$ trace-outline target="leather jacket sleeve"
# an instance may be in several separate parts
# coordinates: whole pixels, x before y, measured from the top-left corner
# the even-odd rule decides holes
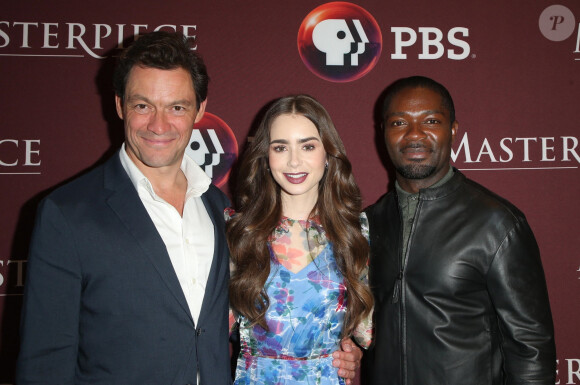
[[[496,252],[487,275],[488,290],[497,312],[501,337],[501,349],[503,357],[506,384],[554,384],[556,359],[553,328],[548,295],[538,248],[531,230],[525,220],[519,220],[514,226],[500,245]]]

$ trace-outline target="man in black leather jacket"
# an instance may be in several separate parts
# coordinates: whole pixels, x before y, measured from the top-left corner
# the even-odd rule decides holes
[[[427,77],[399,79],[387,89],[383,110],[384,136],[387,149],[396,171],[396,188],[367,209],[371,239],[371,285],[375,295],[376,343],[365,362],[363,377],[373,384],[435,385],[440,384],[473,385],[502,384],[554,384],[556,359],[552,320],[547,290],[538,247],[524,216],[515,206],[469,179],[450,166],[451,147],[458,128],[452,99],[445,87]]]

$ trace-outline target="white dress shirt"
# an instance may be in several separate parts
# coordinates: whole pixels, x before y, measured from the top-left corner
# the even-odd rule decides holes
[[[171,205],[156,194],[151,183],[136,166],[127,154],[124,143],[119,155],[121,162],[162,239],[167,249],[172,264],[188,304],[193,320],[197,324],[214,253],[214,227],[200,196],[210,187],[211,180],[199,166],[189,157],[185,154],[181,165],[181,169],[185,175],[188,184],[184,203],[183,216]]]

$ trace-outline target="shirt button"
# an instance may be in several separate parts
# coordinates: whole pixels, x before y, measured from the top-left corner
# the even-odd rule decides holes
[[[195,285],[197,281],[195,280],[197,279],[193,278],[191,280],[192,284],[194,284]]]

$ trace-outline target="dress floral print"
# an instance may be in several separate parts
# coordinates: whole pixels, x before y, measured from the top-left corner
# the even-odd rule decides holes
[[[235,384],[269,384],[276,385],[309,384],[331,385],[344,384],[344,380],[338,377],[337,369],[332,366],[332,352],[338,350],[347,301],[346,287],[343,283],[344,279],[337,266],[332,251],[331,243],[327,241],[324,230],[316,218],[306,221],[297,221],[284,217],[268,241],[271,253],[270,272],[265,288],[271,302],[266,315],[269,332],[257,325],[250,326],[248,321],[242,315],[237,317],[240,332],[241,350],[237,363]],[[307,249],[312,255],[311,261],[303,268],[296,272],[292,272],[292,252],[289,247],[293,242],[289,238],[289,226],[296,225],[296,221],[304,229],[308,244]],[[370,318],[359,326],[354,336],[362,346],[369,346],[371,339],[371,323]],[[368,238],[368,228],[366,218],[363,213],[361,220],[364,235]],[[280,259],[281,252],[275,253],[274,249],[284,249],[288,257]],[[231,217],[234,213],[227,209],[225,217]],[[367,280],[367,273],[360,279]]]

